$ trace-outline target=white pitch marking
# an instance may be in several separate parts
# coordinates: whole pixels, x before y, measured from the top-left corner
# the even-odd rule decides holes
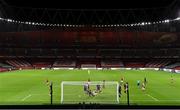
[[[154,97],[149,94],[145,94],[150,97],[156,101],[160,101],[158,99]]]
[[[167,101],[174,102],[180,102],[180,100],[157,100],[159,101],[163,101],[163,102]],[[133,101],[140,101],[147,102],[145,101],[149,102],[152,102],[152,100],[130,100]],[[122,102],[126,102],[126,100],[121,100]]]
[[[26,100],[27,98],[31,97],[31,94],[29,94],[29,95],[23,98],[22,101]]]

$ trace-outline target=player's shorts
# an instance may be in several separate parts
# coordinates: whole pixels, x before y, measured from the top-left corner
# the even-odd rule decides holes
[[[144,86],[143,88],[142,86],[142,90],[145,90]]]
[[[98,94],[95,92],[93,92],[93,95],[96,96]]]

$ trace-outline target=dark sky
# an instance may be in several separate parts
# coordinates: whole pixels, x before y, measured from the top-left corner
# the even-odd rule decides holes
[[[133,8],[145,8],[158,7],[162,7],[167,6],[173,2],[173,0],[4,0],[7,4],[15,6],[26,7],[43,8],[51,8],[68,9],[103,9],[116,9]]]

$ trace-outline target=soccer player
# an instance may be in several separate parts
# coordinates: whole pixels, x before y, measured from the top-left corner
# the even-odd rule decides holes
[[[142,91],[145,91],[145,85],[143,81],[142,86]]]
[[[103,88],[105,88],[105,80],[103,80]]]
[[[174,82],[174,79],[172,75],[171,76],[171,84],[175,83]]]
[[[92,92],[93,96],[96,96],[98,93],[95,91],[97,90],[93,91]]]
[[[89,77],[88,82],[90,82],[90,78]]]
[[[121,80],[120,84],[122,85],[124,81],[124,77],[122,77]]]
[[[137,81],[137,86],[140,87],[140,80]]]
[[[87,86],[88,84],[88,89],[90,89],[90,79],[88,79]]]
[[[147,84],[147,80],[145,76],[144,81],[145,86]]]
[[[101,87],[98,83],[96,86],[96,90],[98,93],[101,92]]]
[[[49,87],[50,83],[48,79],[47,78],[45,82],[47,87],[48,85]]]
[[[126,82],[125,87],[125,89],[126,93],[128,90],[128,85],[129,87],[128,82]]]
[[[86,82],[84,85],[84,92],[87,93],[88,93],[89,89],[88,91],[88,84]]]
[[[90,90],[87,91],[89,96],[93,96],[94,97],[95,96],[95,92]]]

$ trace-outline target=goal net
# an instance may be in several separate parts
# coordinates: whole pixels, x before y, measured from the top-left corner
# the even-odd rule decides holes
[[[61,84],[61,103],[64,104],[69,104],[84,103],[88,104],[97,103],[110,104],[114,104],[119,103],[119,96],[118,91],[119,83],[115,81],[104,81],[106,82],[100,81],[92,81],[88,83],[89,82],[81,81],[63,81]],[[89,86],[88,93],[85,89],[86,85],[89,85],[88,88]],[[100,87],[100,89],[96,89],[99,87]]]

